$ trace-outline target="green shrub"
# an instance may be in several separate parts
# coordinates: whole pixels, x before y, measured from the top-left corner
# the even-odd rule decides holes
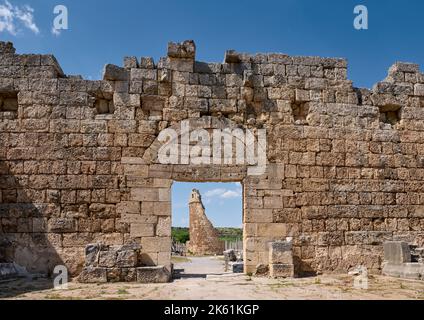
[[[190,240],[189,234],[189,230],[186,228],[172,228],[172,236],[173,240],[178,242],[181,243],[185,243]]]

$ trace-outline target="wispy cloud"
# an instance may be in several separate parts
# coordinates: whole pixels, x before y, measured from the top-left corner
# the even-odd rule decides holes
[[[238,191],[228,190],[227,191],[220,196],[220,197],[224,199],[239,198],[241,195]]]
[[[210,190],[205,193],[205,197],[214,197],[219,196],[226,192],[226,189],[221,188],[218,188]]]
[[[207,191],[205,194],[205,198],[209,199],[217,197],[217,198],[224,199],[229,199],[240,198],[242,195],[241,187],[234,190],[222,188],[217,188]]]
[[[0,32],[7,32],[15,36],[21,29],[23,27],[30,30],[35,34],[39,34],[40,31],[34,20],[34,9],[28,5],[20,6],[13,6],[10,2],[6,0],[0,6]]]

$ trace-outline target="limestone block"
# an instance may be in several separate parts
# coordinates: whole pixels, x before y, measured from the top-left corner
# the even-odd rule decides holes
[[[100,251],[99,256],[99,266],[105,268],[105,267],[110,268],[115,267],[116,265],[117,252],[113,250],[109,250],[107,251]]]
[[[418,263],[406,263],[400,264],[384,263],[382,273],[388,276],[408,279],[417,280],[422,280],[424,275],[424,264]]]
[[[48,221],[48,228],[49,232],[63,233],[70,232],[75,232],[76,230],[76,225],[74,219],[64,218],[53,218]]]
[[[123,250],[117,252],[116,262],[116,266],[121,268],[124,267],[136,267],[138,262],[138,251],[136,250]]]
[[[288,232],[287,224],[283,223],[257,223],[257,231],[256,236],[261,237],[271,237],[284,238],[287,236]]]
[[[142,283],[166,283],[170,281],[171,275],[169,271],[163,266],[159,266],[155,267],[145,267],[137,268],[137,282]]]
[[[155,67],[154,59],[151,57],[141,57],[139,67],[145,69],[154,69]]]
[[[86,269],[85,267],[79,276],[78,275],[77,281],[81,283],[106,283],[107,281],[107,269],[105,268],[93,267],[86,267]]]
[[[111,64],[107,64],[104,69],[103,78],[104,80],[117,81],[128,81],[129,79],[129,72],[123,68]]]
[[[171,217],[160,217],[159,216],[158,221],[156,228],[156,236],[163,237],[167,237],[171,236]]]
[[[140,202],[134,201],[122,201],[116,205],[116,211],[118,215],[131,214],[140,214],[141,210]]]
[[[124,57],[124,68],[127,69],[138,68],[138,62],[137,57],[131,56],[133,57]]]
[[[164,202],[170,202],[171,200],[171,189],[169,188],[159,188],[158,191],[159,194],[158,195],[159,201]]]
[[[87,245],[85,249],[85,266],[88,267],[96,267],[98,266],[99,258],[99,254],[101,249],[101,245],[97,244],[89,244],[91,245]]]
[[[169,42],[168,45],[168,56],[172,58],[193,59],[195,58],[196,47],[194,41],[192,40],[187,40],[181,43],[177,43]]]
[[[411,262],[411,254],[410,249],[408,243],[399,241],[389,241],[384,243],[384,255],[385,261],[386,261],[390,264],[398,264],[407,263]]]
[[[149,237],[154,236],[155,231],[154,226],[153,224],[133,223],[131,223],[130,228],[130,236],[134,238],[139,237]]]
[[[272,264],[293,264],[293,260],[292,243],[291,241],[277,241],[279,242],[274,242],[270,243],[269,248],[269,263]]]
[[[170,216],[171,214],[171,202],[156,202],[144,201],[142,202],[141,211],[142,215],[149,215],[166,216]]]
[[[170,237],[142,237],[141,240],[142,252],[146,252],[150,253],[155,252],[169,252],[171,248],[171,242],[172,242]]]
[[[293,278],[294,276],[294,265],[292,264],[270,264],[270,276],[274,278]]]
[[[158,201],[159,199],[159,189],[155,188],[132,188],[131,191],[131,200],[134,201]]]
[[[145,80],[157,80],[157,70],[153,69],[131,69],[131,79],[132,81]]]
[[[273,210],[271,209],[250,209],[246,210],[245,222],[254,223],[269,223],[273,222]]]
[[[419,71],[419,65],[417,64],[401,62],[397,62],[391,66],[389,70],[389,74],[396,72],[401,72],[418,73]]]
[[[414,89],[414,95],[417,96],[424,97],[424,84],[415,84]]]
[[[136,282],[137,280],[137,272],[136,268],[121,268],[120,279],[121,282]]]

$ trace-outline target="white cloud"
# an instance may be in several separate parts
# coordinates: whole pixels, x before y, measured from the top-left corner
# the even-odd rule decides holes
[[[232,199],[241,197],[242,194],[241,189],[232,190],[223,188],[216,188],[218,189],[213,189],[208,191],[205,193],[205,197],[207,200],[211,198],[217,197],[223,199]]]
[[[218,189],[213,189],[208,191],[205,193],[205,197],[212,197],[219,196],[226,192],[226,189],[220,188],[216,188]]]
[[[9,1],[5,0],[0,6],[0,32],[5,31],[15,36],[20,30],[21,25],[34,33],[39,35],[40,31],[36,24],[34,20],[34,9],[28,5],[20,6],[22,7],[12,5]]]
[[[236,198],[240,197],[240,193],[232,190],[228,190],[219,197],[226,199]]]

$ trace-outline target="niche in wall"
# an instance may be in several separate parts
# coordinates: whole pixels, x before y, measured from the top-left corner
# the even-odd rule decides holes
[[[385,106],[379,107],[380,115],[380,122],[384,124],[388,124],[393,126],[397,124],[401,119],[401,112],[402,110],[400,106],[396,105],[387,105]]]
[[[0,112],[17,112],[18,110],[18,105],[17,92],[0,92]]]

